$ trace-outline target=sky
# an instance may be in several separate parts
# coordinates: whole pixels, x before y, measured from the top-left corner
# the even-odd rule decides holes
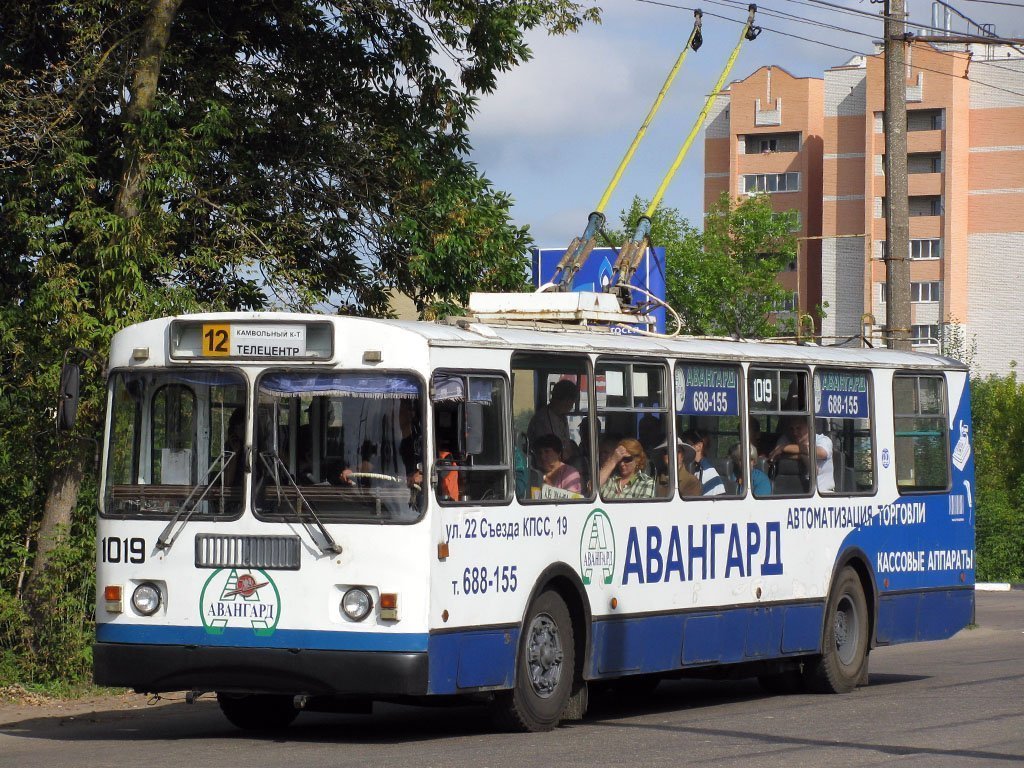
[[[605,211],[611,225],[618,226],[620,213],[636,195],[651,198],[677,154],[737,42],[746,13],[746,3],[729,0],[664,0],[657,3],[638,0],[603,0],[601,25],[588,25],[575,34],[558,38],[535,32],[527,38],[534,55],[531,61],[499,77],[496,92],[481,99],[470,133],[473,160],[484,175],[514,198],[513,217],[517,224],[529,226],[538,247],[564,247],[582,231],[693,28],[693,7],[703,8],[703,47],[690,54]],[[765,29],[757,39],[744,44],[729,79],[742,80],[762,65],[778,65],[796,77],[821,77],[827,68],[845,63],[857,53],[872,53],[882,31],[882,18],[847,13],[806,0],[771,0],[758,4],[756,23]],[[663,200],[699,227],[703,206],[703,131],[694,142]],[[957,0],[951,4],[978,23],[994,23],[1001,37],[1024,37],[1024,0],[1006,0],[1017,7],[976,0]],[[912,27],[931,24],[931,1],[906,0]],[[878,15],[881,6],[865,0],[826,0],[857,12]],[[954,32],[967,32],[967,23],[954,16]],[[842,27],[849,31],[826,29],[820,23]]]

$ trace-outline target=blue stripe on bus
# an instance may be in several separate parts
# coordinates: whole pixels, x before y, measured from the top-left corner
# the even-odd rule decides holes
[[[588,679],[668,672],[674,670],[819,653],[825,606],[821,603],[784,604],[636,617],[611,618],[594,622]],[[414,633],[381,633],[279,629],[269,636],[257,636],[249,629],[229,628],[219,635],[208,634],[203,627],[98,624],[97,641],[111,643],[253,647],[394,652],[427,652],[429,657],[429,694],[452,694],[479,688],[510,688],[513,684],[521,631],[517,628],[456,631],[440,634]],[[952,589],[878,596],[877,640],[882,644],[947,638],[971,621],[974,603],[973,589]]]
[[[219,634],[208,633],[202,626],[175,626],[107,623],[97,625],[96,636],[98,642],[140,644],[186,645],[332,650],[416,652],[427,651],[429,636],[425,633],[373,633],[367,632],[277,629],[272,634],[261,636],[246,628],[226,628]]]

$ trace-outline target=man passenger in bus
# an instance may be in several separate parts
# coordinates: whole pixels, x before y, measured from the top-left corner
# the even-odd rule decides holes
[[[676,465],[678,490],[681,497],[690,497],[703,495],[700,482],[694,474],[688,468],[689,463],[688,454],[692,457],[692,450],[679,439],[676,439]],[[659,465],[664,474],[659,476],[658,481],[659,486],[667,486],[669,477],[669,453],[666,441],[656,447],[660,460]],[[659,495],[669,495],[667,488],[664,494],[659,492]]]
[[[601,466],[599,474],[601,496],[607,499],[621,499],[654,498],[655,480],[646,473],[643,468],[647,466],[647,456],[639,441],[632,438],[623,438]]]
[[[564,461],[575,464],[578,453],[577,447],[570,437],[568,421],[568,414],[573,411],[579,401],[579,390],[574,382],[562,378],[552,388],[549,403],[539,408],[531,419],[526,430],[531,452],[538,438],[551,433],[558,438],[562,444]]]
[[[576,493],[582,493],[582,484],[579,472],[570,465],[563,463],[562,458],[562,442],[554,435],[550,434],[541,436],[534,444],[534,448],[542,476],[542,480],[545,485]]]
[[[458,466],[454,456],[455,442],[453,438],[438,435],[439,452],[436,464],[438,481],[437,488],[439,499],[456,501],[460,500],[459,473],[450,469],[446,470],[442,468]]]
[[[708,440],[705,435],[697,429],[692,429],[685,432],[681,435],[682,441],[694,450],[693,473],[701,483],[701,496],[713,496],[725,494],[726,490],[724,481],[711,461],[705,454]]]
[[[775,461],[781,458],[795,458],[803,460],[810,468],[810,433],[806,416],[789,416],[786,420],[786,432],[779,440],[776,446],[769,455],[770,460]],[[830,438],[823,434],[816,434],[814,442],[814,456],[818,491],[829,492],[834,491],[834,470],[832,456],[832,443]]]

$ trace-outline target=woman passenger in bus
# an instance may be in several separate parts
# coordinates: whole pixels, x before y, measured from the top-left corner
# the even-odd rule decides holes
[[[631,438],[623,438],[601,466],[599,475],[601,496],[606,499],[654,498],[655,480],[643,471],[648,462],[646,453],[638,440]]]
[[[534,446],[544,485],[576,493],[582,493],[582,484],[579,472],[572,466],[562,462],[562,444],[560,439],[551,433],[540,437],[535,441]]]

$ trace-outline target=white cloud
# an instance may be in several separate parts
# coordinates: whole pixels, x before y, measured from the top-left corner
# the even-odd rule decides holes
[[[651,57],[636,55],[641,46],[638,41],[626,39],[613,40],[604,28],[587,27],[584,33],[563,37],[535,36],[529,41],[535,56],[531,61],[499,76],[497,91],[481,99],[478,112],[472,124],[473,138],[482,140],[528,136],[571,136],[575,134],[606,134],[637,123],[636,110],[644,109],[650,98]]]

